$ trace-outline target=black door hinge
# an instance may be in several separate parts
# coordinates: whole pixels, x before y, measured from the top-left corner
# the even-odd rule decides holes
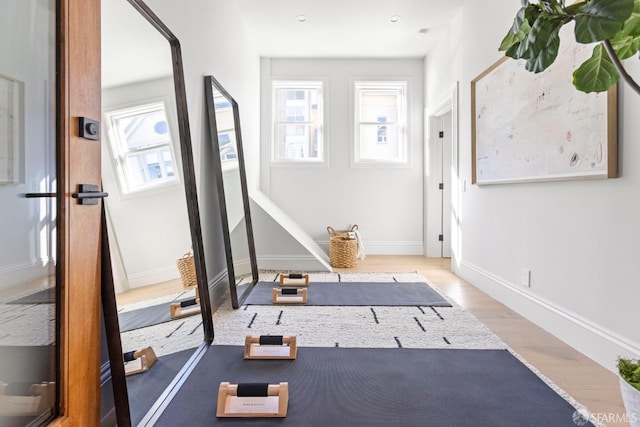
[[[444,131],[439,131],[438,136],[440,138],[444,138]]]
[[[444,239],[444,237],[441,233],[439,236],[439,241],[441,241],[441,243]]]
[[[443,183],[439,183],[439,190],[443,190],[444,189],[444,185]]]

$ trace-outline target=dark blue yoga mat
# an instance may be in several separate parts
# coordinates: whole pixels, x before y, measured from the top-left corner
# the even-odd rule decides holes
[[[56,287],[51,287],[19,298],[15,300],[6,303],[9,304],[40,304],[55,303],[56,293]]]
[[[148,371],[132,375],[126,377],[132,425],[135,426],[139,423],[168,386],[194,352],[194,348],[193,348],[170,354],[160,356],[156,362]]]
[[[243,360],[243,347],[215,345],[210,348],[157,421],[156,426],[208,426],[217,424],[275,426],[401,426],[538,427],[543,426],[576,427],[572,419],[575,409],[507,350],[488,350],[333,348],[299,348],[297,359],[292,361],[272,360]],[[265,419],[216,418],[216,402],[219,384],[223,381],[234,383],[246,382],[289,383],[290,396],[287,417],[283,419]]]
[[[311,282],[308,287],[308,300],[306,305],[323,306],[425,306],[448,307],[452,305],[425,282]],[[245,301],[245,305],[272,305],[272,291],[274,287],[279,287],[279,282],[258,282]]]
[[[125,332],[154,325],[171,321],[170,310],[171,303],[178,303],[182,301],[192,300],[193,297],[178,300],[162,304],[155,305],[142,308],[125,312],[118,313],[119,324],[121,332]],[[200,315],[198,312],[193,315]]]

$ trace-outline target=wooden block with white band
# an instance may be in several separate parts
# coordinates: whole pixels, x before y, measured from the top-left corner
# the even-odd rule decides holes
[[[280,275],[280,286],[309,286],[309,275],[300,273],[284,273]]]
[[[0,415],[7,417],[34,417],[42,414],[55,404],[56,386],[55,382],[47,382],[30,384],[16,383],[6,383],[0,380]]]
[[[200,301],[198,289],[196,287],[196,294],[195,298],[190,299],[177,303],[172,303],[170,306],[170,315],[171,319],[177,319],[190,316],[201,313],[201,308],[199,302]]]
[[[218,417],[286,417],[287,413],[289,392],[287,382],[281,382],[278,384],[256,383],[246,383],[232,384],[228,382],[221,382],[219,388],[216,415]]]
[[[244,359],[295,359],[297,354],[296,336],[285,337],[281,336],[264,335],[262,336],[246,336],[244,350]]]
[[[124,367],[126,376],[132,375],[148,371],[151,367],[158,359],[152,347],[147,347],[140,350],[124,353]]]
[[[272,297],[272,303],[277,304],[305,304],[307,301],[307,289],[291,288],[273,288]]]

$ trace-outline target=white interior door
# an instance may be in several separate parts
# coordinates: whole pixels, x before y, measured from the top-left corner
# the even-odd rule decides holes
[[[452,205],[451,201],[452,179],[452,115],[450,110],[442,116],[441,126],[442,136],[442,206],[442,222],[441,235],[443,236],[442,243],[442,258],[451,258],[451,238],[452,234],[451,229]]]

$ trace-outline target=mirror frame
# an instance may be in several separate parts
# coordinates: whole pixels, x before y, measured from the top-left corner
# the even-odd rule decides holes
[[[239,108],[235,100],[213,76],[207,74],[204,78],[206,105],[210,136],[214,150],[214,163],[217,181],[217,189],[219,201],[228,274],[229,286],[232,307],[235,309],[239,308],[258,281],[258,274],[257,259],[250,211],[250,207],[242,143]],[[252,280],[247,291],[239,299],[238,297],[229,226],[224,187],[222,164],[219,153],[219,143],[213,91],[214,86],[232,105],[238,163],[244,211],[245,222],[252,276]]]

